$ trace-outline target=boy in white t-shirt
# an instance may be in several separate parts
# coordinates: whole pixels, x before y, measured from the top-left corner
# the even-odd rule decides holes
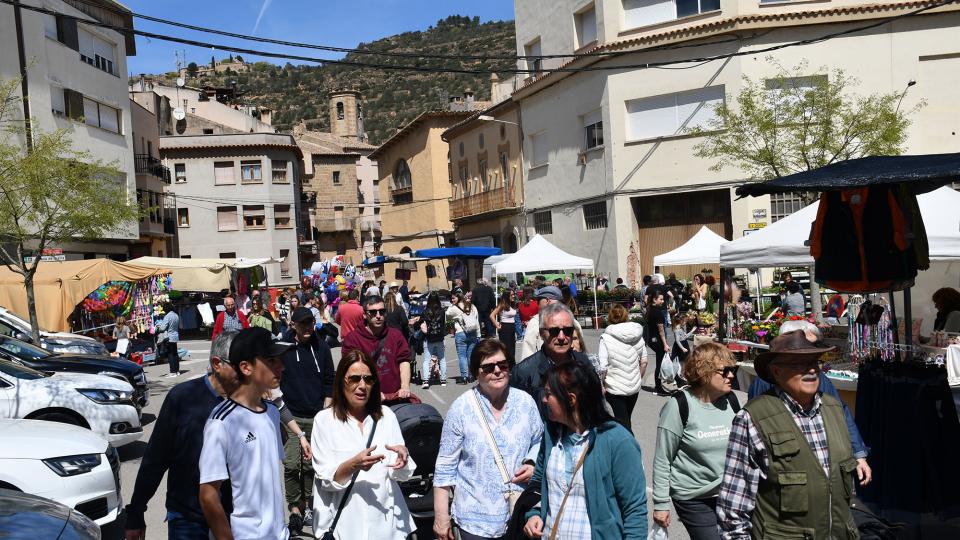
[[[212,536],[217,540],[268,540],[286,539],[290,535],[285,523],[281,465],[284,455],[279,429],[279,411],[273,403],[262,399],[267,392],[278,387],[283,370],[282,354],[294,345],[274,341],[269,331],[258,326],[239,331],[230,346],[229,361],[237,371],[240,386],[230,397],[213,409],[204,429],[204,441],[200,459],[200,502]],[[232,488],[233,510],[229,520],[220,501],[220,484],[228,480]]]

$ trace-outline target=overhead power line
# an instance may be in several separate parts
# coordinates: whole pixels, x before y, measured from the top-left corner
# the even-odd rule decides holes
[[[323,64],[342,65],[365,69],[443,73],[477,74],[504,73],[533,73],[537,74],[559,72],[577,73],[579,72],[650,69],[694,63],[705,63],[730,58],[761,54],[794,47],[814,44],[876,28],[904,18],[912,17],[931,10],[954,3],[960,0],[941,0],[943,1],[902,14],[885,18],[875,22],[825,34],[821,36],[750,50],[742,50],[729,53],[683,59],[635,64],[529,69],[512,68],[495,70],[487,69],[470,69],[459,67],[434,67],[419,65],[396,65],[325,59],[300,55],[284,54],[213,43],[128,28],[65,14],[44,8],[19,4],[24,9],[73,19],[84,24],[110,29],[123,34],[133,34],[155,39],[206,48],[213,48],[234,53]],[[13,5],[13,0],[0,0],[2,4]],[[710,44],[703,43],[697,46],[705,46]]]

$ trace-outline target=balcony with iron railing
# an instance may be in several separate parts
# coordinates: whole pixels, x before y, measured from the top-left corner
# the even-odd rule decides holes
[[[145,154],[135,154],[135,170],[136,174],[148,174],[154,176],[167,184],[171,184],[171,174],[169,168],[163,165],[161,160]]]
[[[345,217],[339,217],[337,218],[317,219],[315,223],[316,230],[322,233],[325,232],[337,232],[354,231],[357,223],[357,218]]]
[[[458,196],[463,192],[455,188],[454,198],[450,199],[450,220],[457,220],[489,213],[519,208],[521,204],[520,199],[512,185],[508,184],[464,196]]]

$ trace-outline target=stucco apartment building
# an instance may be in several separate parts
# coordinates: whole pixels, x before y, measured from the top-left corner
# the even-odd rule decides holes
[[[460,111],[443,110],[423,112],[377,148],[369,157],[378,163],[382,240],[381,253],[392,255],[411,253],[419,249],[454,245],[453,225],[450,219],[450,198],[452,194],[450,178],[451,157],[448,144],[441,138],[444,131],[471,116],[475,111],[464,110]],[[432,261],[427,263],[388,263],[384,265],[384,279],[393,280],[400,265],[413,270],[409,282],[423,291],[428,284],[428,266],[433,266],[437,278],[430,278],[435,289],[445,282],[443,261]]]
[[[300,270],[296,225],[297,203],[295,195],[302,171],[302,153],[290,135],[267,133],[240,133],[219,135],[165,136],[160,138],[160,147],[165,163],[174,173],[173,190],[176,196],[180,258],[254,258],[265,257],[284,258],[283,262],[265,265],[270,286],[297,284]]]
[[[130,102],[132,121],[132,133],[138,203],[144,211],[139,222],[139,238],[130,248],[131,259],[143,256],[168,257],[178,257],[176,212],[176,201],[168,189],[173,179],[170,169],[164,165],[160,157],[160,136],[172,134],[173,121],[169,99],[152,92],[130,92]]]
[[[309,266],[308,261],[320,261],[342,254],[348,263],[359,264],[367,257],[373,255],[380,243],[379,195],[376,190],[377,176],[377,164],[368,157],[377,147],[366,142],[362,127],[361,97],[358,91],[344,90],[329,93],[329,118],[330,132],[309,131],[303,123],[294,127],[293,136],[304,155],[304,173],[301,185],[302,190],[301,221],[304,225],[304,233],[300,240],[304,266]]]
[[[34,129],[50,132],[59,129],[70,129],[74,149],[87,151],[105,163],[113,163],[119,172],[117,181],[126,186],[128,204],[136,204],[136,181],[132,135],[131,105],[127,92],[127,56],[136,55],[134,36],[99,27],[96,22],[127,28],[133,28],[132,15],[126,7],[110,0],[84,1],[51,0],[43,2],[27,0],[20,9],[21,29],[16,28],[15,7],[0,3],[0,79],[9,80],[20,75],[18,44],[22,45],[27,68],[27,96]],[[72,242],[59,246],[68,260],[103,256],[126,261],[131,243],[138,238],[137,224],[131,223],[106,238],[85,242]],[[29,10],[30,5],[40,7],[62,14],[55,15]]]
[[[910,79],[917,82],[903,97],[902,108],[910,110],[923,98],[928,104],[912,117],[906,152],[916,154],[958,151],[960,120],[960,12],[960,6],[947,6],[826,41],[765,52],[759,50],[851,29],[934,4],[928,1],[868,2],[849,0],[798,2],[747,0],[519,0],[515,1],[517,54],[533,56],[578,53],[621,53],[614,57],[549,58],[520,60],[521,67],[535,71],[512,96],[520,104],[524,137],[525,207],[528,233],[538,232],[566,251],[595,259],[598,272],[615,276],[641,275],[653,272],[652,257],[682,244],[704,224],[729,239],[740,237],[757,224],[768,224],[800,208],[799,198],[788,196],[735,199],[733,188],[747,179],[744,173],[735,169],[709,170],[713,162],[693,156],[698,139],[683,133],[686,127],[702,125],[713,115],[712,105],[735,98],[745,76],[755,80],[777,75],[772,60],[789,69],[807,61],[810,76],[825,75],[838,67],[862,83],[854,91],[861,94],[904,92]],[[706,63],[686,63],[667,69],[643,69],[646,63],[742,53]],[[590,67],[596,71],[537,73],[543,69],[561,66]],[[628,269],[631,250],[639,254],[637,268]],[[688,275],[693,268],[663,269]]]

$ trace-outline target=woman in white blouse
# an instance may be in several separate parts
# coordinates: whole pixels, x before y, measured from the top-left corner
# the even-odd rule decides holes
[[[470,370],[479,383],[453,402],[445,420],[434,475],[434,532],[439,540],[454,540],[451,515],[459,528],[461,540],[502,539],[506,533],[511,514],[509,501],[520,494],[534,472],[534,465],[543,431],[543,424],[536,404],[529,394],[509,387],[509,374],[514,362],[507,356],[505,344],[495,339],[485,339],[474,348],[470,361]],[[449,504],[450,493],[455,494],[452,510]]]
[[[313,529],[318,538],[330,529],[351,479],[355,481],[333,533],[336,539],[363,540],[403,540],[414,530],[415,526],[397,482],[409,479],[417,466],[409,457],[396,417],[390,408],[381,405],[381,394],[376,365],[359,350],[352,350],[345,354],[338,366],[335,376],[332,405],[317,414],[314,421],[314,435],[311,443],[315,476],[313,491],[314,500]],[[373,439],[367,444],[370,434],[375,429]]]

